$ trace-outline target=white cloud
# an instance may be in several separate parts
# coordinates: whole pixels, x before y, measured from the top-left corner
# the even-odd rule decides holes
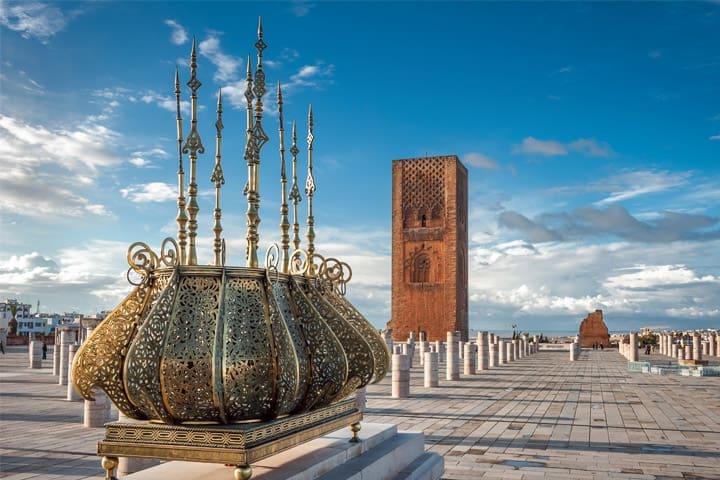
[[[315,5],[315,4],[306,0],[292,0],[292,10],[294,14],[298,17],[302,17],[306,16]]]
[[[716,135],[714,135],[708,138],[711,140],[720,140],[720,134]]]
[[[533,155],[534,154],[550,157],[555,156],[563,156],[572,151],[585,155],[596,157],[608,157],[613,155],[614,153],[610,146],[604,142],[599,142],[591,138],[581,138],[568,143],[564,143],[553,140],[540,140],[531,136],[523,139],[522,143],[514,147],[512,153],[517,154]]]
[[[175,21],[176,20],[168,19],[163,22],[171,28],[171,42],[176,45],[182,45],[188,41],[188,36],[187,32],[184,27]]]
[[[620,271],[629,271],[629,272],[607,277],[604,284],[607,288],[614,289],[646,289],[658,287],[675,286],[677,287],[700,283],[714,283],[720,285],[720,279],[710,275],[698,277],[695,272],[683,265],[638,265],[628,268],[620,269]]]
[[[161,182],[150,182],[152,183],[132,185],[126,188],[120,190],[123,197],[128,199],[133,202],[163,202],[177,199],[178,193],[175,186]]]
[[[20,32],[23,37],[27,39],[32,38],[37,38],[43,43],[48,43],[48,39],[53,36],[66,27],[67,23],[66,17],[60,9],[55,5],[34,1],[14,3],[4,2],[0,3],[0,24],[11,30]]]
[[[465,163],[479,168],[495,170],[499,169],[499,166],[497,162],[491,158],[481,153],[472,152],[464,155],[463,158],[463,162]]]
[[[210,35],[204,40],[199,43],[199,53],[209,59],[217,69],[213,77],[216,82],[221,83],[238,81],[238,72],[243,64],[243,60],[239,57],[233,56],[222,52],[220,45],[220,41],[218,37],[214,35]]]
[[[134,157],[130,159],[129,158],[129,163],[141,168],[146,167],[151,165],[151,162],[141,157]]]
[[[169,95],[162,95],[149,89],[140,97],[140,101],[147,104],[154,104],[163,109],[172,112],[176,112],[177,108],[176,97]],[[180,105],[182,114],[188,114],[190,110],[190,102],[187,100],[181,100]],[[198,109],[202,110],[204,106],[199,106]]]
[[[623,201],[643,195],[661,192],[677,188],[687,184],[690,176],[690,172],[649,171],[643,170],[641,171],[628,171],[605,179],[602,183],[603,187],[611,190],[611,194],[607,197],[595,203],[596,206],[606,205]]]

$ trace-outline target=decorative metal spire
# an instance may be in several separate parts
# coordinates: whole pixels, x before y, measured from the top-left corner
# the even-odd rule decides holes
[[[291,190],[289,197],[293,204],[293,241],[294,249],[296,250],[300,248],[300,238],[299,233],[300,229],[298,211],[298,203],[302,201],[297,181],[297,157],[299,150],[297,147],[296,122],[293,120],[292,129],[292,146],[290,150],[292,157],[292,183]]]
[[[280,163],[281,199],[281,206],[280,210],[281,216],[280,224],[281,236],[281,270],[284,274],[289,272],[289,246],[290,242],[289,233],[290,226],[288,218],[287,183],[285,155],[284,134],[283,104],[281,86],[278,80],[277,97],[277,101],[279,116],[279,141]]]
[[[246,120],[247,124],[246,131],[246,143],[245,147],[244,158],[247,162],[248,170],[248,178],[244,188],[243,195],[247,196],[249,191],[252,174],[251,168],[252,166],[254,155],[253,150],[254,144],[252,141],[253,115],[253,100],[254,98],[252,89],[253,77],[251,57],[248,53],[247,62],[246,89],[244,94],[246,101]]]
[[[189,248],[187,262],[188,265],[197,265],[196,237],[197,235],[197,216],[199,209],[197,199],[198,187],[196,181],[196,171],[197,155],[205,152],[197,127],[197,91],[202,85],[197,76],[197,66],[196,43],[194,36],[193,39],[190,61],[191,78],[186,84],[191,90],[191,128],[182,151],[182,153],[189,154],[190,160],[190,181],[188,190],[189,200],[187,207],[187,211],[189,215],[188,235],[189,237]]]
[[[313,196],[316,189],[315,181],[313,175],[313,160],[312,156],[313,152],[313,143],[314,139],[313,128],[313,115],[312,106],[310,104],[308,116],[308,134],[307,138],[308,150],[308,173],[306,181],[305,192],[308,198],[307,237],[308,243],[307,250],[309,255],[313,254],[315,249],[314,244],[315,235],[314,228],[313,201]]]
[[[260,222],[259,211],[260,198],[259,191],[259,170],[262,148],[269,139],[262,126],[263,103],[262,98],[265,93],[265,76],[262,66],[263,51],[267,46],[263,39],[262,19],[259,19],[258,40],[254,45],[258,53],[257,55],[258,61],[251,92],[255,96],[254,121],[249,141],[250,145],[246,150],[249,166],[249,172],[247,196],[248,200],[247,221],[247,240],[248,244],[247,259],[247,267],[258,268],[258,260],[257,251],[259,238],[258,231],[258,226]]]
[[[222,242],[221,235],[222,231],[220,198],[221,188],[225,182],[221,162],[221,145],[222,137],[221,132],[224,127],[222,121],[222,93],[220,89],[218,93],[216,129],[216,153],[214,169],[210,180],[215,183],[215,198],[214,221],[213,229],[214,235],[214,262],[217,267],[223,264],[222,253]]]
[[[187,234],[186,228],[188,219],[186,213],[186,204],[184,190],[184,181],[183,154],[182,144],[183,140],[183,132],[181,110],[181,93],[178,67],[176,67],[175,76],[175,91],[177,117],[176,115],[177,129],[178,155],[178,200],[177,198],[178,213],[176,219],[178,226],[179,260],[180,265],[186,264],[186,256]]]

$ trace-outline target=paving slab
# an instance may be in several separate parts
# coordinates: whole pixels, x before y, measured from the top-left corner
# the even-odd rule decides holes
[[[411,372],[411,397],[404,399],[391,399],[391,377],[367,388],[366,422],[398,424],[398,429],[425,432],[425,449],[445,456],[445,480],[506,479],[621,479],[667,480],[674,479],[720,479],[720,377],[662,376],[628,372],[626,361],[616,350],[583,350],[577,361],[571,362],[563,353],[541,352],[474,375],[462,375],[458,381],[441,380],[439,388],[424,388],[423,371],[417,360]],[[41,369],[28,369],[27,347],[10,346],[0,358],[0,480],[50,479],[67,480],[105,478],[95,451],[97,441],[103,438],[103,429],[82,427],[83,401],[67,402],[65,386],[57,385],[57,377],[52,376],[52,346]],[[659,363],[671,361],[666,357],[641,355],[641,359]]]

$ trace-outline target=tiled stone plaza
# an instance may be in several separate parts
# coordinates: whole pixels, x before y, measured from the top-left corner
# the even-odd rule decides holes
[[[436,388],[423,388],[423,369],[416,361],[410,373],[410,398],[392,399],[389,375],[379,384],[368,387],[365,422],[398,424],[400,430],[424,431],[426,448],[445,456],[445,479],[565,479],[720,479],[720,377],[662,376],[628,372],[626,360],[615,350],[596,351],[584,349],[576,362],[570,362],[566,352],[541,352],[475,375],[460,375],[460,381],[444,381],[445,364],[440,364],[440,385]],[[0,479],[104,479],[94,445],[103,435],[103,429],[82,428],[83,403],[66,401],[67,390],[52,374],[52,360],[45,360],[41,369],[29,370],[27,347],[9,347],[0,359]],[[668,361],[667,357],[640,355],[640,360]]]

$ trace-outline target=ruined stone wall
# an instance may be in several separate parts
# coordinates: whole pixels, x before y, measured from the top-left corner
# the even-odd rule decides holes
[[[411,331],[425,331],[428,340],[445,340],[447,331],[460,330],[463,341],[468,338],[467,311],[467,171],[455,156],[443,156],[393,161],[392,248],[392,317],[389,327],[393,329],[393,339],[405,340]],[[457,208],[460,200],[463,207]]]
[[[603,318],[602,310],[599,309],[594,312],[590,313],[580,324],[579,332],[581,347],[586,348],[592,348],[593,344],[598,344],[602,343],[605,347],[609,346],[610,341],[609,332]]]

